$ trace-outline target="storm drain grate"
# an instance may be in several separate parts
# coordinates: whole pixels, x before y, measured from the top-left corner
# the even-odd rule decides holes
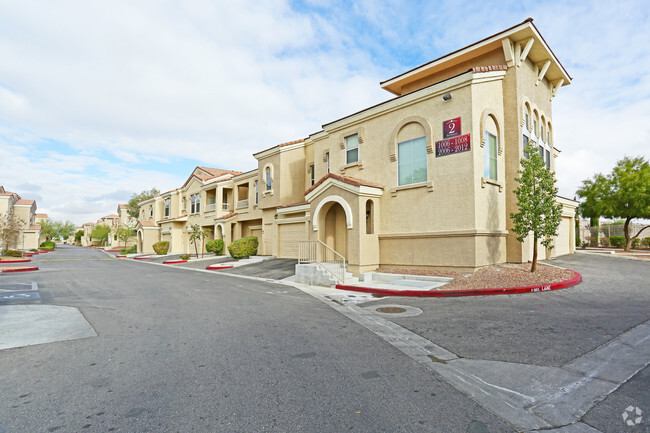
[[[403,313],[407,311],[405,308],[397,307],[380,307],[375,310],[379,312],[392,314]]]

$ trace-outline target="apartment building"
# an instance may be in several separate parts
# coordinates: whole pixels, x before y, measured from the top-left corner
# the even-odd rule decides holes
[[[258,169],[244,173],[197,167],[182,187],[141,203],[138,227],[138,251],[149,252],[156,240],[169,240],[175,253],[191,251],[187,235],[193,223],[210,232],[210,238],[223,238],[227,244],[249,234],[260,238],[259,254],[298,258],[300,242],[323,243],[347,259],[349,271],[356,274],[385,266],[405,268],[472,270],[489,264],[529,261],[532,257],[532,239],[519,244],[508,215],[516,210],[515,179],[528,142],[533,142],[552,172],[560,153],[553,136],[552,101],[562,87],[571,83],[571,78],[530,19],[515,26],[380,83],[394,98],[323,125],[323,129],[305,138],[285,143],[255,153]],[[546,252],[547,258],[574,252],[574,232],[575,200],[557,197],[563,208],[562,222],[552,250]]]
[[[39,248],[41,232],[41,227],[36,224],[36,212],[37,206],[35,201],[23,199],[16,193],[8,191],[2,186],[0,186],[0,218],[8,217],[11,220],[18,222],[19,232],[15,239],[12,239],[7,246],[8,249],[28,250]]]

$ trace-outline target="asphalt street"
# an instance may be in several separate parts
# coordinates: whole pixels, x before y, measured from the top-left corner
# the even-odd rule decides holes
[[[0,432],[108,431],[146,432],[201,431],[230,432],[415,432],[516,432],[510,425],[367,329],[313,297],[293,287],[230,276],[121,260],[111,260],[107,254],[93,249],[66,247],[37,258],[38,272],[7,276],[15,281],[36,281],[42,298],[34,303],[77,307],[96,331],[95,337],[0,350]]]

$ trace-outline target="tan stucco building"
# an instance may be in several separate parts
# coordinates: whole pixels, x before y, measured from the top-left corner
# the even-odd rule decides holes
[[[560,153],[553,140],[552,101],[561,87],[570,84],[571,78],[529,19],[513,27],[380,83],[395,98],[323,125],[323,129],[300,140],[284,143],[254,154],[259,168],[246,173],[197,167],[184,186],[141,203],[138,227],[138,251],[152,252],[151,244],[159,240],[170,240],[172,252],[192,252],[187,235],[190,225],[197,224],[211,232],[210,238],[223,238],[227,244],[243,236],[254,235],[260,239],[259,254],[298,258],[300,241],[322,242],[346,258],[349,271],[357,274],[380,266],[469,270],[496,263],[529,261],[532,257],[531,241],[519,243],[511,229],[510,213],[516,211],[515,179],[526,144],[532,140],[550,169],[555,171],[555,161]],[[574,229],[575,201],[558,197],[564,209],[560,232],[548,257],[574,252]]]
[[[22,199],[17,193],[6,191],[3,186],[0,186],[0,217],[4,218],[7,217],[15,221],[19,222],[19,234],[14,242],[10,242],[7,248],[12,249],[25,250],[38,249],[40,244],[41,226],[37,225],[37,221],[36,212],[37,206],[35,201]]]

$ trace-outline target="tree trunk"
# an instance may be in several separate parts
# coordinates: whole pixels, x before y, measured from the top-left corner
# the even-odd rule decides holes
[[[531,269],[531,273],[536,271],[537,260],[538,248],[538,240],[536,236],[534,236],[533,256]]]
[[[624,232],[626,243],[625,250],[623,251],[628,252],[629,252],[631,247],[632,239],[630,236],[629,231],[629,226],[631,219],[631,217],[627,217],[625,221],[624,228]]]

